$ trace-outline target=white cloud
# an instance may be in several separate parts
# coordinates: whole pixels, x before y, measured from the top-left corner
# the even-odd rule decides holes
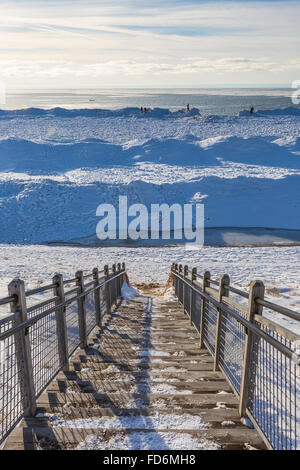
[[[39,79],[42,85],[44,78],[56,78],[67,84],[70,76],[77,77],[81,85],[89,86],[91,78],[108,77],[105,86],[110,84],[109,77],[116,77],[123,83],[122,77],[130,77],[132,85],[140,85],[140,77],[147,76],[147,86],[161,77],[163,86],[167,85],[170,76],[177,80],[178,85],[185,80],[200,81],[203,77],[209,81],[214,80],[216,75],[222,75],[223,79],[232,83],[248,74],[248,82],[279,81],[292,81],[300,70],[299,58],[300,40],[298,32],[300,7],[298,2],[224,2],[210,3],[164,2],[159,8],[156,1],[152,7],[146,6],[143,1],[125,4],[121,1],[107,2],[96,2],[88,0],[80,2],[19,2],[2,3],[0,22],[0,44],[5,45],[0,51],[0,77],[13,79],[12,84],[24,83],[24,78]]]
[[[40,78],[68,76],[87,77],[120,76],[124,75],[131,76],[139,76],[151,74],[161,76],[172,74],[184,75],[191,74],[197,74],[203,72],[223,73],[238,72],[247,73],[256,71],[279,72],[289,70],[299,69],[300,58],[294,61],[288,61],[284,63],[271,61],[267,58],[256,58],[228,57],[220,59],[192,58],[187,59],[175,64],[169,63],[145,62],[141,62],[130,60],[115,60],[90,64],[76,64],[69,61],[41,60],[43,61],[24,61],[10,60],[0,61],[0,77],[3,79],[12,77],[35,78]]]

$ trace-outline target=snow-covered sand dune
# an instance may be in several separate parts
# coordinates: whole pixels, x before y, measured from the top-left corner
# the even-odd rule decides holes
[[[51,110],[32,109],[0,112],[0,220],[5,221],[0,228],[0,243],[40,243],[52,241],[67,241],[93,236],[97,225],[96,208],[101,202],[117,205],[119,195],[128,195],[128,204],[140,202],[149,207],[151,203],[200,202],[205,203],[205,227],[262,227],[300,230],[300,139],[299,134],[300,110],[296,108],[269,112],[260,112],[252,117],[243,112],[241,116],[199,116],[197,109],[188,113],[157,109],[143,115],[137,109],[129,108],[117,111],[99,110],[67,110],[58,108]]]
[[[233,283],[244,288],[255,278],[264,279],[273,299],[295,309],[299,308],[300,247],[230,248],[206,248],[191,253],[182,247],[170,248],[82,248],[37,246],[42,242],[78,240],[88,244],[94,236],[97,224],[96,207],[103,202],[117,204],[119,195],[128,195],[128,204],[140,202],[148,206],[152,203],[201,202],[205,204],[205,227],[228,227],[215,233],[214,239],[230,245],[242,240],[233,227],[261,227],[293,229],[293,232],[256,232],[243,230],[245,244],[275,242],[280,244],[297,240],[300,228],[300,108],[292,108],[284,110],[262,111],[251,116],[246,111],[237,116],[199,116],[198,109],[188,113],[157,109],[144,115],[138,109],[130,108],[118,111],[98,110],[66,110],[58,108],[52,110],[32,109],[0,112],[0,214],[1,294],[6,295],[7,283],[15,276],[24,278],[29,286],[48,281],[55,271],[72,277],[78,268],[90,270],[94,266],[121,260],[127,262],[130,276],[133,281],[166,281],[171,262],[177,261],[194,265],[201,271],[208,268],[215,277],[225,272],[229,273]],[[161,269],[157,270],[158,261]]]

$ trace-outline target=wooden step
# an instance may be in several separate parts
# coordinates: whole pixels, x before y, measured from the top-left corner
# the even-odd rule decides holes
[[[96,369],[91,369],[87,370],[84,369],[80,372],[72,370],[59,373],[57,377],[57,380],[94,380],[108,380],[113,381],[115,380],[134,381],[138,382],[143,381],[154,381],[150,383],[155,383],[158,379],[165,383],[169,380],[173,379],[188,383],[192,381],[203,379],[211,381],[224,379],[222,372],[207,371],[185,372],[176,371],[169,372],[163,369],[152,369],[148,371],[143,370],[130,372],[126,371],[113,371],[107,372]]]
[[[50,407],[54,410],[56,408],[66,404],[66,403],[75,406],[86,407],[90,406],[94,407],[98,404],[102,407],[127,408],[138,408],[157,407],[159,406],[166,407],[170,406],[174,408],[178,407],[183,409],[187,409],[192,407],[203,408],[217,408],[219,403],[224,403],[226,407],[238,408],[238,403],[236,397],[231,393],[226,394],[220,393],[196,393],[158,394],[154,393],[150,394],[131,394],[127,392],[108,392],[104,393],[98,392],[91,393],[73,392],[75,393],[51,392],[50,391],[42,394],[37,404],[41,407],[45,406]]]
[[[25,428],[19,427],[14,430],[10,438],[5,445],[4,450],[18,449],[35,450],[39,449],[50,450],[72,450],[79,444],[85,441],[88,436],[97,436],[105,449],[110,449],[110,442],[122,438],[128,437],[128,443],[132,442],[130,448],[135,450],[134,441],[142,443],[149,433],[154,433],[157,438],[161,438],[161,444],[164,445],[164,439],[169,434],[189,435],[192,440],[199,442],[199,448],[203,442],[207,445],[208,440],[214,449],[216,443],[220,449],[229,450],[246,450],[248,445],[258,449],[263,449],[264,447],[260,438],[254,430],[240,428],[220,429],[216,428],[208,429],[204,429],[199,431],[193,430],[149,430],[131,429],[121,430],[81,429],[63,428],[31,427]],[[152,450],[156,450],[148,446]]]
[[[174,415],[179,416],[183,415],[200,416],[203,421],[211,424],[216,423],[220,424],[225,421],[230,421],[234,422],[236,426],[243,426],[237,408],[219,408],[217,414],[213,408],[197,408],[195,407],[183,410],[184,409],[175,409],[161,408],[157,409],[151,408],[143,408],[139,409],[135,408],[120,408],[82,407],[73,407],[69,405],[66,407],[57,407],[55,413],[53,411],[50,407],[38,407],[37,414],[48,414],[53,415],[57,414],[61,415],[64,414],[66,419],[72,420],[77,419],[94,418],[106,416],[106,417],[125,416],[152,416],[157,414],[164,415]],[[32,427],[34,422],[48,422],[48,418],[43,417],[41,418],[25,418],[20,425]]]
[[[198,382],[173,382],[167,383],[162,381],[149,383],[139,382],[127,383],[129,382],[102,380],[75,380],[71,381],[65,380],[58,380],[54,381],[49,385],[48,390],[50,392],[61,392],[65,393],[73,391],[76,392],[92,393],[100,390],[104,393],[109,392],[115,392],[123,390],[127,390],[131,393],[152,393],[150,389],[164,389],[169,388],[174,389],[174,393],[182,393],[186,391],[194,393],[217,393],[221,391],[231,392],[231,388],[224,378],[223,380],[206,381]]]

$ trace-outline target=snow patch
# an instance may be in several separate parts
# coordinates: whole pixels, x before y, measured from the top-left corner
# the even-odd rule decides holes
[[[136,432],[129,435],[119,434],[110,438],[109,440],[105,440],[96,435],[89,436],[77,446],[75,450],[217,450],[221,447],[217,443],[204,439],[198,439],[187,433],[166,433],[150,432],[146,433],[140,432]]]
[[[140,294],[139,291],[131,286],[128,285],[126,281],[124,281],[122,285],[121,292],[121,293],[123,300],[130,301]]]
[[[106,417],[108,416],[70,420],[66,420],[63,415],[59,414],[52,415],[47,413],[45,414],[40,413],[41,417],[47,417],[53,427],[61,427],[83,429],[123,429],[158,429],[162,430],[173,429],[191,429],[195,430],[202,429],[208,429],[210,426],[204,423],[201,417],[186,413],[178,415],[174,414],[170,414],[156,413],[150,416],[134,415],[132,412],[129,416],[125,416]]]

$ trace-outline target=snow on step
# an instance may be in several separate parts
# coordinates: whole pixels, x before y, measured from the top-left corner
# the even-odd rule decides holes
[[[141,429],[192,429],[196,430],[209,428],[209,425],[204,423],[201,417],[196,415],[188,414],[175,415],[169,414],[161,414],[156,412],[156,413],[150,416],[146,416],[130,414],[129,416],[120,416],[110,417],[106,416],[91,418],[70,420],[66,419],[64,415],[60,414],[39,414],[38,417],[47,417],[53,427],[61,427],[85,429],[91,429],[95,428],[118,429],[122,428]]]
[[[131,433],[130,436],[121,434],[106,441],[100,438],[96,435],[90,435],[74,449],[77,450],[149,450],[217,450],[221,447],[216,443],[206,439],[202,439],[200,440],[187,433],[183,434],[170,433],[168,434],[160,432],[153,432],[151,433]]]

